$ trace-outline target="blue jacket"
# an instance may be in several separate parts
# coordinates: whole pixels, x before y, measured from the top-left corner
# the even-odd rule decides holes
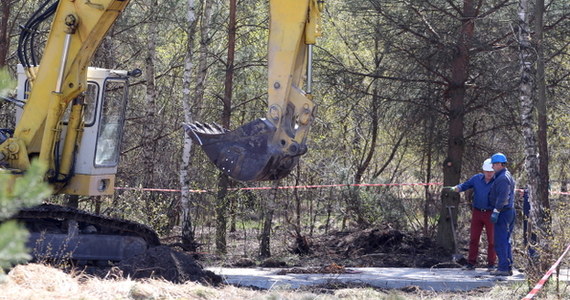
[[[489,200],[491,205],[495,208],[500,211],[506,208],[514,208],[514,196],[515,182],[510,172],[505,168],[494,175],[495,179],[490,191],[489,196]]]
[[[474,191],[473,202],[472,204],[474,208],[482,210],[492,210],[493,206],[490,204],[488,196],[494,179],[490,179],[489,183],[485,182],[485,178],[484,174],[480,173],[473,176],[465,182],[458,185],[459,191],[465,191],[469,189],[473,188]]]

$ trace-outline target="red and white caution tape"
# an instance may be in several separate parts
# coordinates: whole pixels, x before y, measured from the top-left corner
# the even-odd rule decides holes
[[[566,195],[570,195],[570,192],[553,191],[552,191],[550,191],[550,194],[555,194]]]
[[[538,282],[535,286],[522,300],[525,300],[532,299],[544,285],[554,271],[561,261],[564,256],[566,255],[570,248],[570,243],[564,252],[555,263],[545,274]]]
[[[384,187],[407,186],[422,186],[443,185],[439,181],[434,183],[403,183],[381,184],[341,184],[319,185],[309,185],[291,186],[267,187],[255,187],[235,188],[231,188],[227,190],[260,190],[283,189],[301,189],[322,188],[345,187]],[[116,187],[115,189],[120,190],[130,190],[147,191],[170,192],[181,192],[181,189],[150,188],[121,187]],[[202,189],[194,190],[190,189],[189,192],[192,193],[204,193],[209,191]],[[563,192],[551,191],[550,194],[570,195],[570,192]],[[523,193],[525,191],[522,189],[516,189],[517,192]]]
[[[283,189],[302,189],[321,188],[344,187],[382,187],[405,186],[423,186],[442,185],[442,183],[437,182],[435,183],[404,183],[382,184],[342,184],[320,185],[310,185],[290,186],[268,187],[255,187],[235,188],[231,188],[227,190],[260,190]],[[128,190],[149,191],[172,192],[181,192],[181,189],[171,189],[149,188],[120,187],[116,187],[115,189],[120,190]],[[189,190],[190,193],[201,193],[208,192],[208,190]]]
[[[570,195],[570,192],[554,191],[549,191],[550,194],[568,195]],[[521,195],[524,194],[525,189],[515,189],[515,191],[520,193]]]
[[[116,190],[128,190],[145,191],[149,191],[168,192],[181,192],[181,190],[179,189],[174,189],[154,188],[145,188],[139,187],[141,188],[129,187],[115,187]],[[206,190],[192,190],[192,189],[188,191],[191,193],[203,193],[208,191]]]

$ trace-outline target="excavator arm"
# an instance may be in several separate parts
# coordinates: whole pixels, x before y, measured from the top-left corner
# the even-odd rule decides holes
[[[300,156],[307,152],[306,139],[314,117],[315,107],[311,94],[312,58],[312,47],[320,33],[319,29],[320,15],[323,4],[323,0],[270,0],[270,19],[268,53],[268,111],[265,118],[260,118],[231,131],[214,124],[193,123],[183,125],[194,141],[200,145],[213,163],[224,173],[235,179],[243,181],[275,180],[285,177],[297,164]],[[302,85],[306,80],[305,91]]]

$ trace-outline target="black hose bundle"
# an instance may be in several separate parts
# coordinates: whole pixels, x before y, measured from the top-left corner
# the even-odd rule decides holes
[[[21,30],[18,42],[18,47],[17,52],[20,63],[25,67],[36,66],[38,65],[38,60],[36,56],[35,45],[35,40],[40,24],[46,20],[54,14],[60,1],[58,0],[50,5],[53,0],[46,0],[34,13],[26,23],[24,26],[20,26]]]

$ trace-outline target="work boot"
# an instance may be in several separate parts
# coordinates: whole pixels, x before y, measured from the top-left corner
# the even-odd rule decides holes
[[[493,270],[495,271],[490,272],[490,275],[497,276],[511,276],[513,274],[511,270],[505,271],[497,270]]]
[[[475,266],[473,264],[469,263],[462,267],[463,270],[475,270]]]

